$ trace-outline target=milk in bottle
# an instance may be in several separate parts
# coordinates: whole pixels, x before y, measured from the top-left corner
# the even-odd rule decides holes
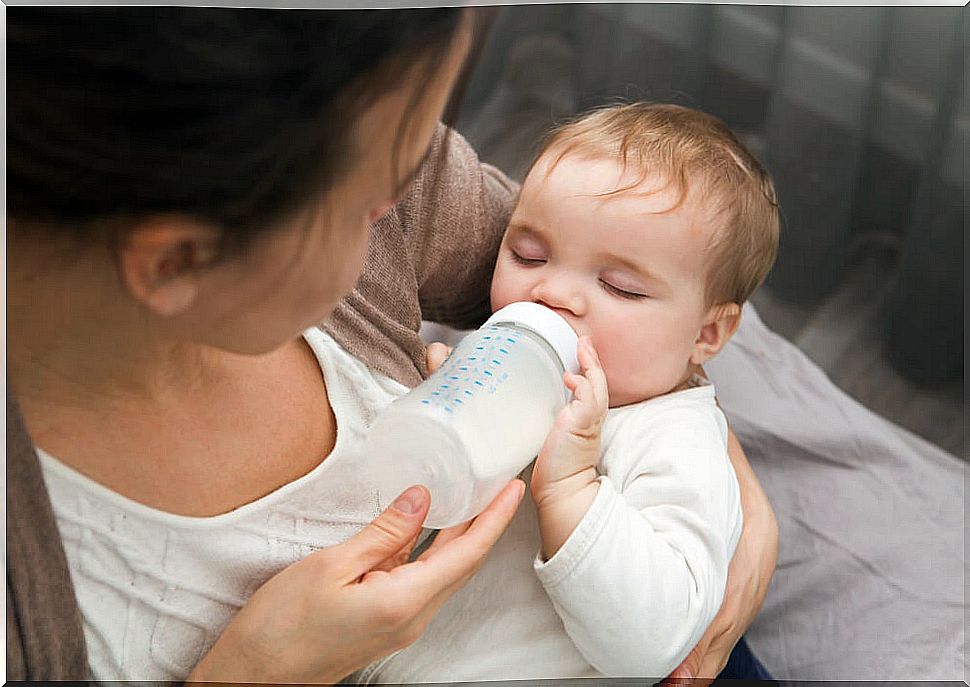
[[[536,303],[519,302],[496,311],[483,326],[462,339],[439,369],[431,376],[382,412],[369,432],[362,464],[376,484],[382,510],[410,485],[424,484],[431,493],[431,504],[425,527],[443,528],[466,521],[481,512],[501,489],[536,457],[559,411],[570,398],[563,381],[563,370],[577,372],[576,350],[577,338],[569,324],[555,312]]]

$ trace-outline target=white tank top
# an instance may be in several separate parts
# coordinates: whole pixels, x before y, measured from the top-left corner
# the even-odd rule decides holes
[[[313,471],[259,499],[230,512],[212,517],[182,516],[160,511],[133,501],[80,474],[39,448],[38,453],[65,550],[81,613],[92,678],[99,680],[184,680],[247,599],[269,578],[317,549],[342,542],[356,533],[382,510],[375,493],[358,475],[355,465],[364,434],[379,410],[408,389],[392,380],[370,370],[315,327],[303,333],[321,365],[338,432],[333,450]]]

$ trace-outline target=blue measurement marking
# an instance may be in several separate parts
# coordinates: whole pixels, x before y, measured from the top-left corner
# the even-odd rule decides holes
[[[426,404],[430,404],[430,400],[426,399],[422,400],[422,403],[428,405]]]
[[[453,399],[453,402],[457,404],[462,404],[462,401],[463,400],[455,398],[457,399]]]
[[[489,370],[485,370],[484,373],[485,375],[492,376],[492,374]]]
[[[448,378],[452,380],[458,380],[458,376],[449,376]]]
[[[440,392],[438,391],[434,391],[430,393],[432,394],[430,395],[435,396],[439,396],[440,394]]]
[[[495,359],[493,359],[492,362],[497,365],[501,365],[501,363],[499,360]]]
[[[441,389],[448,389],[449,387],[449,385],[448,384],[444,384],[439,387]]]
[[[444,406],[444,410],[449,413],[452,413],[452,410],[450,406]]]
[[[484,386],[482,382],[476,380],[474,383],[479,386],[482,387]]]
[[[507,350],[504,348],[500,348],[499,351],[504,354],[508,354],[508,350]]]
[[[462,371],[467,371],[468,369],[468,367],[467,366],[463,366],[458,369]]]
[[[513,343],[514,344],[516,340],[512,338],[508,338],[506,339],[509,343]]]
[[[464,392],[467,396],[471,396],[473,395],[471,391],[466,389]]]

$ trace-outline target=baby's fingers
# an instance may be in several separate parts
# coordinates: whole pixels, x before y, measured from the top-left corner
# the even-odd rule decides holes
[[[591,394],[597,406],[604,410],[608,407],[609,399],[608,385],[605,373],[602,367],[597,353],[589,337],[582,337],[577,348],[577,357],[585,377],[591,388]]]
[[[572,391],[573,400],[582,403],[589,399],[592,393],[592,389],[587,379],[583,375],[566,372],[564,375],[564,383],[571,393]]]
[[[581,375],[567,373],[564,377],[565,384],[573,394],[573,398],[563,410],[563,418],[568,424],[572,431],[585,431],[596,426],[602,413],[598,406],[594,391],[588,379]]]

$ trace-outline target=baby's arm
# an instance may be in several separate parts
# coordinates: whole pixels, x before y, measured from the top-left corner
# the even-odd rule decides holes
[[[583,374],[565,373],[564,380],[574,398],[560,411],[535,463],[531,480],[531,492],[537,509],[543,556],[547,559],[552,558],[583,518],[596,497],[599,486],[597,469],[599,462],[601,428],[608,406],[608,393],[605,375],[589,339],[585,337],[579,341],[577,356]]]
[[[630,422],[611,436],[598,479],[598,487],[587,504],[573,495],[574,502],[586,504],[578,520],[557,529],[553,499],[539,510],[544,556],[536,560],[536,571],[575,645],[593,667],[610,676],[665,677],[686,656],[717,612],[723,596],[728,564],[741,526],[737,481],[724,452],[723,418],[716,409],[676,407],[646,421]],[[563,416],[557,422],[558,440],[551,436],[544,449],[558,448],[555,462],[552,453],[541,453],[532,478],[546,460],[550,464],[581,466],[588,445],[567,438],[573,435],[563,431]],[[558,539],[546,541],[549,532]]]

